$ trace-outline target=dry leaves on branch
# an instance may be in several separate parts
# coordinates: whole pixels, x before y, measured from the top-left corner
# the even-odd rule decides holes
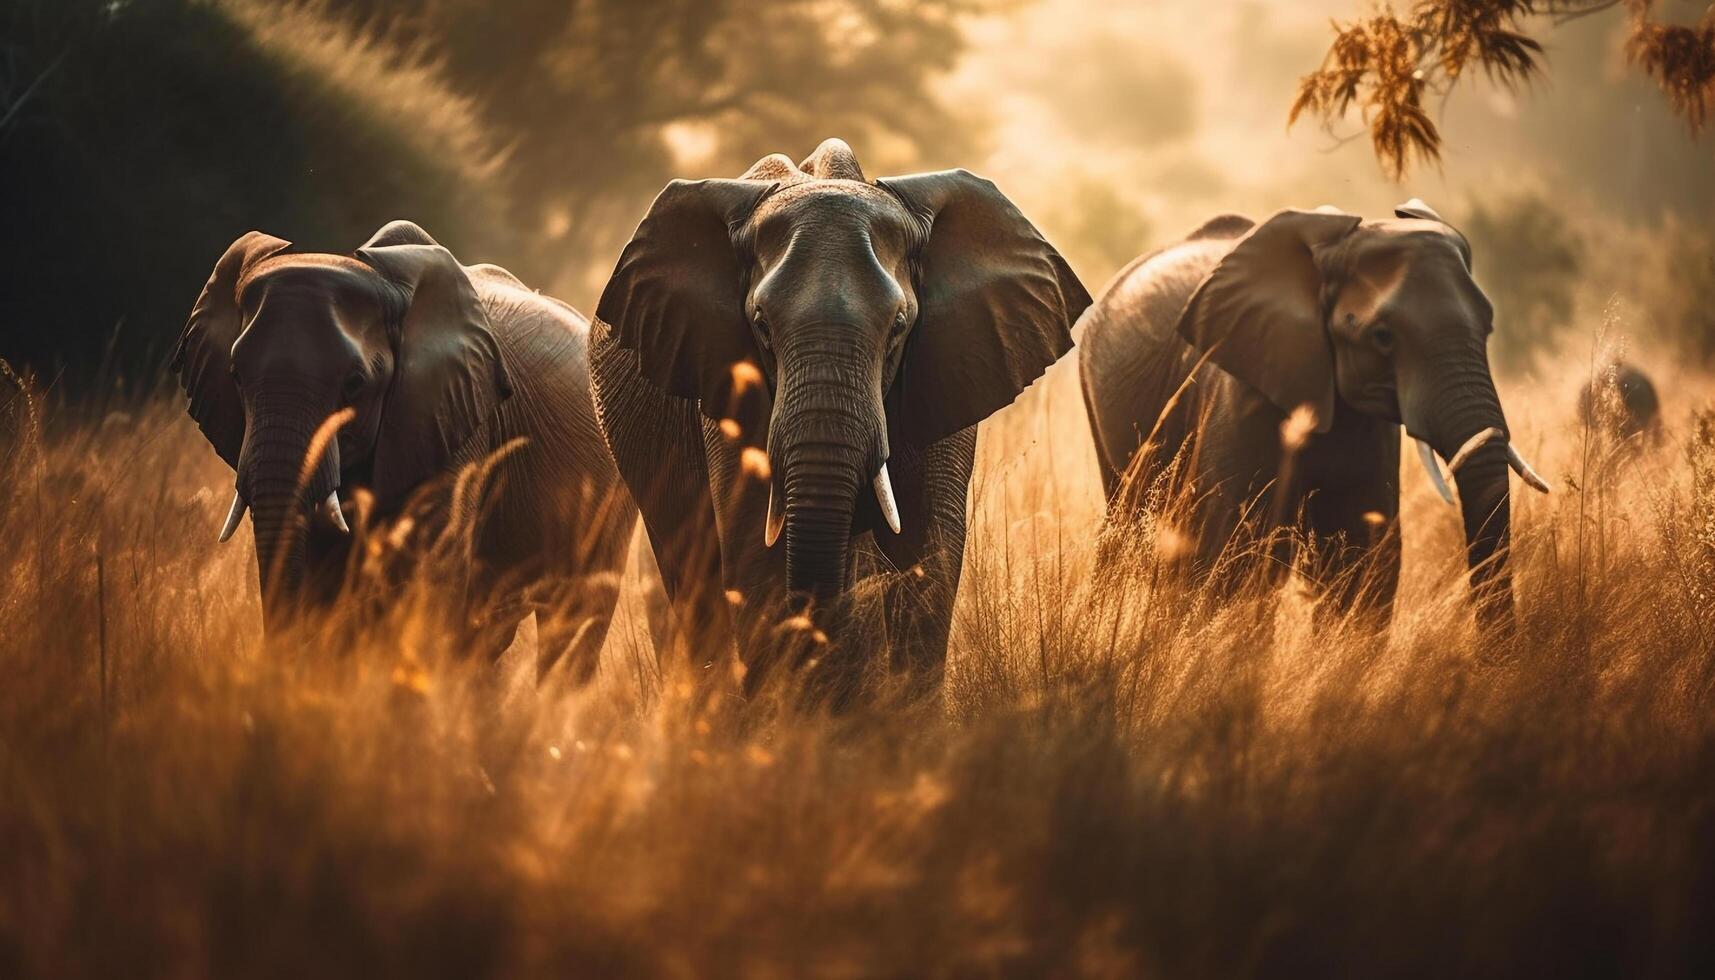
[[[1632,28],[1626,48],[1628,59],[1657,81],[1674,109],[1697,135],[1715,107],[1715,3],[1695,25],[1666,24],[1655,18],[1655,0],[1417,0],[1404,15],[1385,5],[1369,18],[1332,26],[1336,35],[1319,68],[1302,79],[1287,119],[1290,127],[1307,111],[1316,114],[1329,129],[1357,104],[1379,162],[1393,179],[1403,179],[1415,157],[1424,163],[1440,160],[1441,134],[1424,108],[1425,94],[1445,95],[1474,66],[1505,87],[1518,87],[1541,72],[1542,44],[1531,35],[1530,17],[1551,16],[1558,22],[1624,6]]]

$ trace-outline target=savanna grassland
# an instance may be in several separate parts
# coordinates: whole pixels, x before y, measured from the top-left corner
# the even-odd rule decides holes
[[[699,684],[682,653],[656,657],[632,570],[597,679],[585,690],[533,686],[529,624],[498,669],[461,660],[406,606],[379,625],[326,627],[264,646],[249,534],[216,546],[231,477],[171,397],[95,413],[6,386],[0,495],[0,973],[9,976],[921,976],[1708,975],[1715,887],[1715,426],[1702,380],[1658,373],[1666,404],[1662,443],[1621,451],[1576,421],[1573,392],[1591,370],[1588,352],[1501,383],[1514,433],[1556,492],[1514,498],[1518,632],[1509,642],[1480,636],[1465,601],[1458,520],[1416,471],[1404,473],[1405,582],[1392,630],[1379,638],[1345,622],[1318,624],[1300,587],[1218,605],[1172,583],[1172,528],[1147,529],[1122,567],[1095,568],[1101,496],[1070,362],[984,428],[972,526],[944,699],[906,707],[887,700],[835,717],[770,696],[746,705],[722,678]]]
[[[0,372],[0,979],[101,977],[1715,976],[1715,250],[1707,144],[1691,141],[1647,78],[1612,71],[1634,2],[1545,32],[1553,79],[1519,92],[1481,81],[1445,105],[1446,164],[1396,185],[1348,132],[1282,131],[1295,89],[1360,3],[776,0],[0,0],[0,353],[33,379]],[[1221,212],[1330,204],[1375,218],[1421,195],[1467,233],[1497,320],[1491,349],[1512,435],[1555,490],[1544,498],[1513,484],[1517,632],[1503,639],[1478,633],[1465,591],[1460,524],[1412,464],[1402,474],[1405,575],[1388,632],[1318,616],[1302,581],[1217,602],[1174,577],[1183,542],[1172,518],[1102,540],[1100,485],[1071,357],[983,429],[947,680],[941,699],[904,705],[887,693],[840,716],[802,705],[788,685],[747,702],[732,668],[696,669],[709,650],[655,650],[636,541],[597,678],[584,689],[535,684],[531,623],[497,667],[450,650],[423,589],[408,583],[379,620],[341,614],[265,645],[250,532],[215,543],[233,484],[159,369],[214,258],[250,227],[340,253],[397,216],[419,221],[466,261],[496,261],[587,312],[647,201],[672,177],[731,176],[768,151],[800,155],[836,134],[853,142],[872,176],[963,165],[998,180],[1094,288],[1128,260]],[[1661,440],[1622,447],[1578,419],[1575,392],[1616,351],[1650,369],[1664,400]]]

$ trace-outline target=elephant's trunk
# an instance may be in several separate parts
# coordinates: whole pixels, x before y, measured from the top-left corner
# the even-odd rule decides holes
[[[825,603],[845,589],[852,526],[859,488],[867,486],[886,458],[885,418],[881,405],[878,364],[861,349],[843,348],[826,335],[813,357],[793,358],[783,375],[768,439],[778,487],[784,490],[784,526],[788,587],[796,597]],[[848,329],[832,335],[848,339],[853,332]]]
[[[301,506],[296,495],[280,491],[255,493],[252,514],[265,629],[273,634],[290,619],[303,585],[305,569],[305,537],[308,523],[306,509]],[[266,482],[277,485],[278,473],[262,477]]]
[[[1510,540],[1509,470],[1505,444],[1495,440],[1468,456],[1460,469],[1457,482],[1465,533],[1470,580],[1479,623],[1487,627],[1510,626],[1513,614],[1511,575],[1507,565],[1507,550]]]
[[[1504,434],[1465,452],[1455,474],[1464,527],[1470,583],[1479,623],[1487,628],[1510,627],[1513,616],[1513,595],[1506,554],[1510,539],[1509,448]],[[1470,441],[1492,428],[1506,434],[1505,418],[1484,358],[1442,376],[1439,405],[1422,426],[1432,447],[1445,460],[1453,461]],[[1408,429],[1414,420],[1407,418]]]
[[[785,534],[788,587],[795,593],[825,603],[844,588],[848,564],[848,549],[860,475],[857,454],[831,446],[827,451],[801,454],[792,459],[785,474],[786,510]]]
[[[251,512],[266,631],[272,633],[288,623],[298,607],[306,576],[306,540],[312,503],[321,500],[337,486],[339,469],[337,440],[329,440],[312,467],[305,463],[324,413],[303,406],[314,403],[297,396],[283,397],[274,393],[261,393],[248,399],[248,423],[237,475],[238,493],[248,502]]]

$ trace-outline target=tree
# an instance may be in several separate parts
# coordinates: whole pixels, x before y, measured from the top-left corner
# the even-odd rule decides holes
[[[1628,61],[1654,79],[1695,138],[1715,113],[1715,3],[1710,4],[1695,24],[1669,23],[1660,19],[1657,0],[1417,0],[1404,15],[1385,5],[1368,18],[1334,26],[1335,37],[1319,69],[1303,77],[1288,116],[1289,127],[1306,113],[1318,115],[1330,127],[1358,105],[1380,164],[1396,179],[1403,178],[1413,159],[1430,163],[1439,160],[1442,137],[1424,105],[1428,96],[1445,96],[1475,68],[1502,85],[1515,87],[1540,74],[1543,47],[1532,33],[1546,16],[1555,24],[1621,7],[1629,18]]]
[[[822,138],[838,135],[850,139],[869,168],[896,168],[929,157],[950,162],[969,150],[974,126],[934,95],[932,81],[955,66],[964,49],[962,19],[993,6],[993,0],[922,0],[912,3],[845,0],[355,0],[341,6],[348,16],[438,60],[449,85],[478,101],[484,119],[511,147],[503,175],[513,202],[513,226],[547,231],[555,274],[607,262],[661,186],[673,176],[732,176],[766,152],[808,153]],[[688,171],[672,140],[689,132],[706,148]]]

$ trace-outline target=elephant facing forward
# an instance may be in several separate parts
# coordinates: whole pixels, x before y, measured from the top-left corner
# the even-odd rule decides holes
[[[1248,512],[1265,531],[1293,524],[1312,533],[1314,577],[1335,587],[1336,606],[1389,614],[1399,574],[1399,427],[1412,436],[1443,497],[1452,500],[1432,451],[1455,470],[1479,619],[1489,626],[1512,621],[1512,594],[1505,556],[1510,534],[1509,466],[1539,491],[1548,489],[1514,449],[1486,356],[1492,308],[1471,276],[1470,244],[1428,207],[1415,200],[1397,209],[1392,220],[1370,221],[1334,210],[1284,211],[1259,224],[1234,214],[1213,219],[1183,241],[1132,263],[1086,314],[1080,339],[1081,383],[1114,520],[1139,494],[1120,492],[1125,475],[1147,487],[1181,452],[1193,504],[1192,567],[1205,576],[1222,566],[1216,561]]]
[[[1070,347],[1070,326],[1090,299],[1063,259],[994,185],[961,170],[868,181],[848,145],[830,139],[799,164],[772,154],[735,179],[673,182],[658,196],[616,265],[597,308],[592,360],[598,415],[621,472],[638,501],[679,626],[716,656],[735,634],[746,660],[783,618],[816,624],[816,639],[833,636],[835,673],[853,677],[859,653],[840,648],[842,595],[853,580],[860,548],[905,573],[884,600],[893,665],[907,670],[919,690],[932,689],[940,678],[961,562],[977,423],[1006,405]]]
[[[217,263],[182,333],[174,363],[192,415],[218,455],[235,469],[236,494],[220,540],[229,539],[248,509],[252,518],[266,627],[272,632],[305,607],[337,596],[354,543],[346,516],[358,487],[370,491],[376,522],[400,513],[419,491],[437,487],[444,495],[424,512],[444,524],[454,506],[469,510],[470,499],[452,500],[452,476],[475,463],[486,467],[469,532],[468,551],[450,582],[447,610],[466,648],[498,656],[523,616],[538,612],[540,670],[570,652],[574,674],[588,676],[609,623],[634,512],[596,426],[588,385],[587,321],[564,304],[533,292],[496,265],[464,266],[415,224],[396,220],[350,256],[296,252],[283,240],[254,231],[235,241]]]

